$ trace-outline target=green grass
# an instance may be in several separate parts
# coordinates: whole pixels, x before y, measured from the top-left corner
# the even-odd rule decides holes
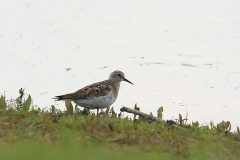
[[[216,125],[211,124],[204,126],[200,126],[197,122],[189,124],[180,116],[176,122],[181,126],[187,129],[186,131],[176,129],[166,124],[158,123],[139,118],[133,121],[127,118],[119,118],[113,110],[108,109],[104,116],[96,116],[93,114],[86,115],[76,114],[72,114],[72,112],[60,113],[57,117],[53,107],[52,112],[43,112],[42,110],[31,108],[29,102],[29,97],[26,101],[20,102],[16,101],[6,102],[3,95],[0,100],[0,154],[1,160],[22,159],[26,160],[29,159],[71,159],[75,158],[82,159],[166,159],[231,159],[239,159],[240,155],[240,134],[239,129],[235,133],[230,132],[230,123],[226,122]],[[72,115],[64,116],[67,113]]]

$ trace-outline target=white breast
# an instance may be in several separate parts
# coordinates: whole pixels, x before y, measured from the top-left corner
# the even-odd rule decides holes
[[[91,97],[84,100],[74,100],[75,103],[80,106],[85,108],[89,106],[91,108],[89,109],[105,108],[106,108],[111,105],[116,101],[117,97],[113,96],[113,94],[109,94],[105,96],[95,97]]]

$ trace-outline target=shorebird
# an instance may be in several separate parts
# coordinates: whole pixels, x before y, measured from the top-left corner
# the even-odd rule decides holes
[[[98,116],[99,109],[106,108],[113,104],[116,100],[118,96],[118,92],[120,87],[120,82],[123,81],[133,84],[133,83],[126,79],[123,72],[116,70],[110,74],[109,79],[101,82],[94,83],[76,91],[76,92],[58,96],[54,96],[56,100],[68,100],[72,101],[77,105],[85,108],[89,107],[91,109],[97,109],[97,114]]]

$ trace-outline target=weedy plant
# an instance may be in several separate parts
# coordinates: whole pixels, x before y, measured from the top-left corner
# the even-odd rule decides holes
[[[52,105],[50,111],[46,111],[37,107],[33,107],[30,94],[25,101],[25,97],[24,89],[20,89],[20,96],[15,100],[7,101],[4,94],[0,99],[0,151],[1,159],[49,159],[54,157],[54,159],[78,158],[89,159],[131,159],[135,158],[140,159],[164,159],[168,158],[173,159],[239,159],[240,155],[240,131],[238,127],[236,132],[231,132],[231,123],[227,121],[216,124],[212,122],[208,125],[200,125],[198,121],[188,123],[187,116],[184,119],[180,113],[179,118],[174,120],[176,124],[187,130],[181,130],[171,127],[171,125],[152,121],[140,116],[134,115],[133,119],[127,117],[123,117],[115,112],[113,107],[108,107],[105,112],[101,112],[98,117],[88,108],[84,110],[75,110],[71,102],[65,101],[66,111],[58,112],[56,108]],[[163,118],[163,107],[160,107],[157,112],[158,118]],[[141,110],[135,104],[135,110]]]

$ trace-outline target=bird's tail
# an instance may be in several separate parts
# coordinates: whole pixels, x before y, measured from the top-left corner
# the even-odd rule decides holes
[[[61,95],[59,96],[55,96],[53,99],[57,100],[56,101],[68,99],[65,97],[63,96],[65,95]]]
[[[70,94],[68,94],[56,96],[52,99],[54,99],[58,101],[61,100],[70,100],[75,99],[75,98],[71,92]]]

